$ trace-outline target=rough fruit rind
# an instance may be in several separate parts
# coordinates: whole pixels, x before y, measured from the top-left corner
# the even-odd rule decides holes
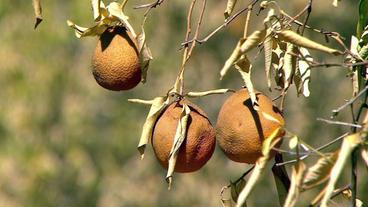
[[[157,159],[166,170],[168,167],[169,154],[173,144],[175,134],[184,102],[189,106],[191,110],[188,121],[189,126],[187,129],[187,136],[184,142],[183,142],[179,151],[175,168],[175,172],[179,172],[183,173],[196,171],[203,167],[211,157],[214,151],[216,143],[215,134],[215,130],[212,126],[204,111],[192,103],[186,100],[182,100],[179,102],[174,102],[168,106],[159,118],[155,125],[152,138],[152,146]]]
[[[115,27],[111,28],[108,28],[101,36],[96,46],[92,61],[92,72],[98,84],[107,89],[117,91],[124,90],[128,90],[135,87],[141,81],[141,70],[138,50],[136,41],[128,31],[123,27]]]
[[[221,149],[229,159],[237,162],[254,164],[259,157],[262,156],[262,146],[263,140],[271,135],[274,130],[284,125],[284,120],[280,111],[273,105],[271,100],[266,96],[259,92],[256,93],[260,110],[256,111],[253,109],[249,94],[247,89],[241,89],[228,98],[223,105],[218,116],[216,127],[216,137]],[[273,121],[264,116],[262,112],[266,113],[276,119]],[[279,136],[279,137],[283,137],[283,131]],[[278,147],[281,143],[281,142],[278,143]]]

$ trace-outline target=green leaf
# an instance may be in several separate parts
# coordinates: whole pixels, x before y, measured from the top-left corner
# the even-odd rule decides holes
[[[183,107],[178,124],[176,132],[174,139],[174,143],[171,149],[169,156],[169,162],[168,169],[166,177],[166,181],[167,181],[169,185],[169,189],[171,188],[172,180],[172,176],[174,172],[175,166],[180,147],[184,141],[186,137],[187,133],[187,127],[189,115],[191,110],[190,109],[187,104],[183,104]]]
[[[327,207],[327,203],[330,199],[334,191],[335,185],[344,167],[347,160],[350,156],[355,147],[362,141],[361,139],[361,135],[358,133],[347,136],[347,137],[344,138],[340,151],[338,158],[331,171],[330,179],[329,180],[326,188],[326,192],[323,197],[321,203],[321,207]]]
[[[360,0],[359,5],[359,18],[357,26],[357,37],[360,38],[361,38],[361,36],[365,27],[368,25],[368,0]]]

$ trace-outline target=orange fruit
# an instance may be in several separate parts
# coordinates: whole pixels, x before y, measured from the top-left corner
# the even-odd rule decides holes
[[[243,163],[254,164],[258,158],[262,156],[262,147],[263,141],[267,138],[278,128],[284,126],[284,120],[281,112],[275,107],[270,99],[266,96],[259,92],[256,92],[256,94],[259,106],[259,110],[257,111],[253,109],[250,97],[247,89],[241,89],[228,98],[223,105],[218,116],[216,128],[216,137],[221,149],[230,160]],[[266,113],[274,118],[265,117],[263,113]],[[284,133],[283,131],[277,135],[281,138],[284,134]],[[277,146],[281,145],[280,141]]]
[[[127,90],[135,87],[141,81],[141,71],[137,41],[132,37],[131,33],[124,28],[118,26],[109,28],[101,35],[96,47],[92,60],[92,72],[97,83],[101,86],[107,89],[116,91],[123,90]]]
[[[153,149],[157,159],[164,168],[168,168],[169,155],[174,142],[174,138],[184,103],[188,105],[191,110],[188,120],[187,135],[180,148],[178,153],[176,165],[174,171],[184,173],[196,171],[206,164],[206,163],[211,157],[214,151],[216,139],[215,138],[215,130],[212,126],[205,112],[194,104],[186,100],[183,100],[174,102],[167,107],[156,122],[153,133],[152,142]]]

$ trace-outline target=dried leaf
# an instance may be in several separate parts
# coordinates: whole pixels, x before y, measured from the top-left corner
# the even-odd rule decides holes
[[[238,70],[241,75],[248,90],[252,103],[254,109],[257,110],[258,110],[258,104],[256,95],[253,84],[251,80],[251,72],[252,66],[246,55],[242,55],[239,61],[235,64],[235,68]]]
[[[359,70],[354,70],[353,67],[350,67],[350,71],[352,72],[352,79],[353,97],[354,97],[358,94],[360,90],[359,83]],[[359,44],[359,40],[354,36],[351,37],[351,42],[350,49],[351,53],[352,53],[357,56],[359,56],[358,48]],[[352,61],[352,63],[354,63],[356,62],[353,57],[347,57],[347,59],[351,59]]]
[[[297,201],[301,190],[302,185],[306,170],[306,167],[304,163],[300,161],[294,166],[293,167],[291,181],[291,183],[288,195],[286,200],[284,204],[284,207],[293,207]]]
[[[222,206],[225,207],[233,207],[233,205],[231,199],[221,199]]]
[[[187,97],[193,98],[206,96],[208,95],[219,94],[223,94],[234,90],[228,89],[215,89],[217,90],[213,90],[201,92],[190,92],[186,94],[186,98]]]
[[[367,168],[368,166],[368,150],[366,146],[365,148],[361,150],[361,156],[364,161],[366,165]]]
[[[100,9],[100,5],[101,1],[99,0],[91,0],[92,7],[93,13],[94,21],[99,21],[101,18]]]
[[[296,148],[298,144],[298,137],[297,136],[293,136],[289,141],[289,148],[292,149]]]
[[[231,188],[231,196],[233,200],[234,201],[236,202],[239,195],[239,194],[245,186],[246,185],[246,181],[243,179],[241,179],[241,180],[235,183],[230,182],[232,183],[230,184]]]
[[[342,145],[340,149],[340,152],[336,162],[331,171],[330,179],[329,180],[327,186],[326,192],[321,202],[321,207],[327,207],[327,203],[332,195],[334,190],[335,185],[340,174],[343,169],[348,158],[350,157],[351,153],[356,146],[362,141],[359,133],[357,133],[348,136],[344,138]]]
[[[188,120],[190,112],[190,108],[185,104],[183,104],[183,107],[178,124],[176,132],[174,139],[174,143],[171,149],[169,156],[169,162],[168,169],[166,177],[166,180],[169,184],[169,190],[171,187],[172,181],[172,177],[175,167],[178,153],[181,145],[186,137]]]
[[[236,207],[242,207],[254,186],[263,172],[267,162],[269,158],[269,155],[271,150],[279,141],[277,138],[279,134],[282,129],[281,128],[277,128],[269,137],[264,140],[262,148],[263,156],[258,159],[248,181],[246,185],[241,192],[238,197],[237,203]]]
[[[108,25],[107,25],[102,22],[90,28],[87,28],[79,26],[75,24],[69,20],[67,20],[67,25],[75,30],[75,34],[77,38],[79,38],[89,36],[100,36],[108,27]]]
[[[334,7],[338,7],[338,2],[342,0],[333,0],[332,4]]]
[[[233,51],[230,57],[228,58],[220,72],[220,79],[221,79],[225,76],[227,72],[232,66],[239,58],[241,56],[240,52],[240,48],[242,44],[243,44],[245,40],[244,39],[240,39],[237,44],[237,45]]]
[[[227,5],[226,9],[224,13],[224,14],[226,20],[231,14],[232,13],[235,6],[237,2],[237,0],[229,0],[227,1]]]
[[[271,77],[270,73],[272,65],[272,49],[274,42],[273,38],[271,35],[271,31],[269,28],[267,31],[266,37],[263,44],[264,48],[265,56],[265,69],[267,80],[267,85],[270,91],[271,91]]]
[[[137,36],[133,28],[129,22],[128,21],[129,17],[124,14],[123,11],[123,5],[119,3],[115,2],[112,2],[106,7],[107,9],[110,17],[111,15],[112,19],[116,21],[117,20],[124,24],[125,27],[131,32],[133,37],[136,38]]]
[[[324,187],[318,194],[311,202],[309,206],[312,207],[316,206],[322,199],[326,191],[326,187]]]
[[[310,72],[310,67],[307,61],[309,61],[313,61],[313,59],[307,49],[301,47],[299,50],[300,54],[307,60],[306,62],[305,60],[299,60],[298,63],[298,72],[300,72],[301,79],[302,83],[300,87],[301,87],[301,91],[305,97],[309,97],[310,93],[309,89],[310,77],[311,73]]]
[[[295,71],[296,65],[296,61],[297,57],[295,55],[297,52],[296,46],[290,43],[287,43],[287,49],[286,53],[284,57],[284,61],[283,68],[282,67],[284,74],[284,88],[285,90],[288,89],[292,82]]]
[[[42,11],[41,0],[33,0],[33,5],[36,21],[34,27],[34,29],[36,29],[38,25],[42,22],[43,18],[42,15]]]
[[[322,183],[328,180],[329,177],[333,166],[335,163],[338,157],[338,151],[334,152],[336,153],[332,153],[320,158],[312,167],[308,168],[303,184],[303,189],[309,189],[321,184]]]
[[[307,48],[317,50],[335,55],[342,55],[343,53],[341,51],[327,47],[311,40],[296,33],[296,32],[289,30],[282,30],[278,32],[277,32],[279,39],[283,41],[291,43],[298,46]]]
[[[152,104],[150,110],[148,114],[145,122],[143,126],[143,128],[138,146],[138,151],[140,152],[141,158],[142,159],[144,158],[144,154],[145,148],[152,136],[153,129],[156,122],[162,110],[163,109],[168,105],[169,99],[166,97],[156,97],[155,99],[148,101],[141,100],[137,99],[129,99],[130,102],[148,104]]]
[[[146,40],[144,28],[142,25],[141,29],[141,33],[137,36],[137,40],[139,48],[139,54],[141,65],[142,76],[141,81],[143,83],[145,83],[147,78],[147,74],[150,62],[153,58],[153,57],[149,48],[147,45]]]
[[[262,29],[264,30],[259,30],[255,31],[249,36],[247,38],[241,46],[240,50],[240,54],[244,54],[246,53],[260,44],[264,39],[266,35],[266,29]]]

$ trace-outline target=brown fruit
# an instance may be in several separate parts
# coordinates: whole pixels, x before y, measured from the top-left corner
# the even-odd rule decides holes
[[[284,120],[282,115],[278,108],[273,105],[271,100],[266,96],[259,92],[255,92],[258,99],[259,111],[253,109],[249,94],[247,89],[241,89],[228,98],[223,105],[219,114],[216,127],[216,137],[220,147],[226,155],[229,158],[234,161],[244,163],[254,164],[258,158],[262,156],[262,144],[265,138],[267,138],[278,128],[284,125]],[[266,113],[278,120],[278,122],[270,120],[263,115],[262,112]],[[277,136],[280,137],[284,136],[284,131]],[[282,143],[279,141],[278,146]]]
[[[184,102],[190,107],[191,111],[189,115],[187,131],[187,136],[181,146],[179,151],[175,168],[175,172],[179,172],[183,173],[196,171],[206,164],[206,163],[211,157],[214,151],[216,139],[215,138],[215,131],[205,113],[197,106],[186,100],[182,100],[179,102],[175,102],[168,106],[159,118],[155,125],[153,133],[152,142],[153,149],[157,159],[163,167],[167,169],[170,151],[173,145],[175,135],[183,105]]]
[[[117,91],[130,89],[136,86],[141,80],[141,72],[139,54],[136,40],[132,36],[130,32],[123,27],[115,27],[111,28],[108,28],[101,36],[97,44],[92,60],[93,75],[99,85],[107,89]]]

